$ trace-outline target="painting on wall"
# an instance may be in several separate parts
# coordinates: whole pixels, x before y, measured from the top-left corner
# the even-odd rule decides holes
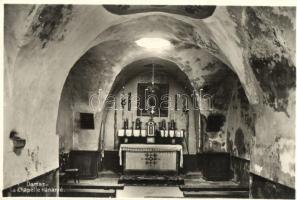
[[[137,112],[137,116],[150,116],[150,115],[154,116],[167,117],[168,115],[168,102],[169,84],[161,84],[143,83],[139,83],[138,86],[137,91],[138,101]]]

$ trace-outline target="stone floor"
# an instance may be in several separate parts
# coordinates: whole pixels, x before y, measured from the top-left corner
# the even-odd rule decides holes
[[[117,190],[116,197],[119,198],[179,198],[183,197],[183,192],[176,186],[125,186],[123,190]]]

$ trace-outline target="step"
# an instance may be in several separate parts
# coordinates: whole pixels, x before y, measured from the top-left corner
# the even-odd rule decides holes
[[[186,173],[184,176],[183,174],[184,179],[198,179],[203,177],[201,172],[190,172]]]
[[[98,178],[106,178],[104,177],[109,178],[119,178],[120,176],[120,175],[114,172],[110,171],[102,171],[98,173]]]
[[[184,196],[184,197],[201,198],[248,198],[249,196],[249,192],[247,191],[185,191],[183,192]]]
[[[249,190],[248,186],[241,186],[231,181],[225,182],[211,182],[205,181],[207,182],[203,182],[191,183],[192,184],[186,183],[185,185],[181,185],[180,188],[183,191],[249,191]]]
[[[61,191],[60,190],[59,196],[62,197],[116,197],[116,190],[112,189],[107,190],[101,189],[91,189],[73,188],[66,188]]]
[[[124,184],[115,183],[115,184],[110,183],[108,184],[104,183],[100,184],[96,183],[95,184],[85,183],[81,183],[77,184],[73,183],[65,183],[60,185],[60,187],[67,189],[71,188],[80,189],[106,189],[115,189],[122,190],[124,188]]]
[[[179,185],[184,183],[184,179],[179,176],[161,176],[139,175],[124,175],[120,177],[119,182],[119,183],[132,184],[130,185],[137,184],[158,184],[175,185]]]

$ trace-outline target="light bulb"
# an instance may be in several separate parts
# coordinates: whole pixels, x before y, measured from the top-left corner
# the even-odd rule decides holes
[[[142,38],[136,41],[136,43],[137,45],[147,49],[150,50],[164,50],[169,49],[173,46],[172,45],[168,40],[160,38]]]

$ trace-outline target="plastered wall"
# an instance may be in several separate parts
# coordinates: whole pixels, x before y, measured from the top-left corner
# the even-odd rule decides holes
[[[234,86],[232,90],[232,98],[228,109],[227,116],[227,135],[228,139],[227,144],[228,151],[234,156],[242,158],[250,161],[251,153],[251,149],[254,148],[255,136],[255,124],[256,114],[252,107],[249,103],[241,86],[238,82],[234,82]]]
[[[268,179],[288,186],[294,188],[295,166],[295,127],[295,99],[295,92],[292,90],[289,91],[288,103],[288,116],[283,112],[276,112],[269,106],[265,105],[257,106],[253,106],[249,104],[239,83],[234,88],[231,102],[228,110],[227,121],[227,143],[228,150],[233,156],[250,161],[250,166],[242,165],[247,169],[241,169],[242,171],[246,170]]]

